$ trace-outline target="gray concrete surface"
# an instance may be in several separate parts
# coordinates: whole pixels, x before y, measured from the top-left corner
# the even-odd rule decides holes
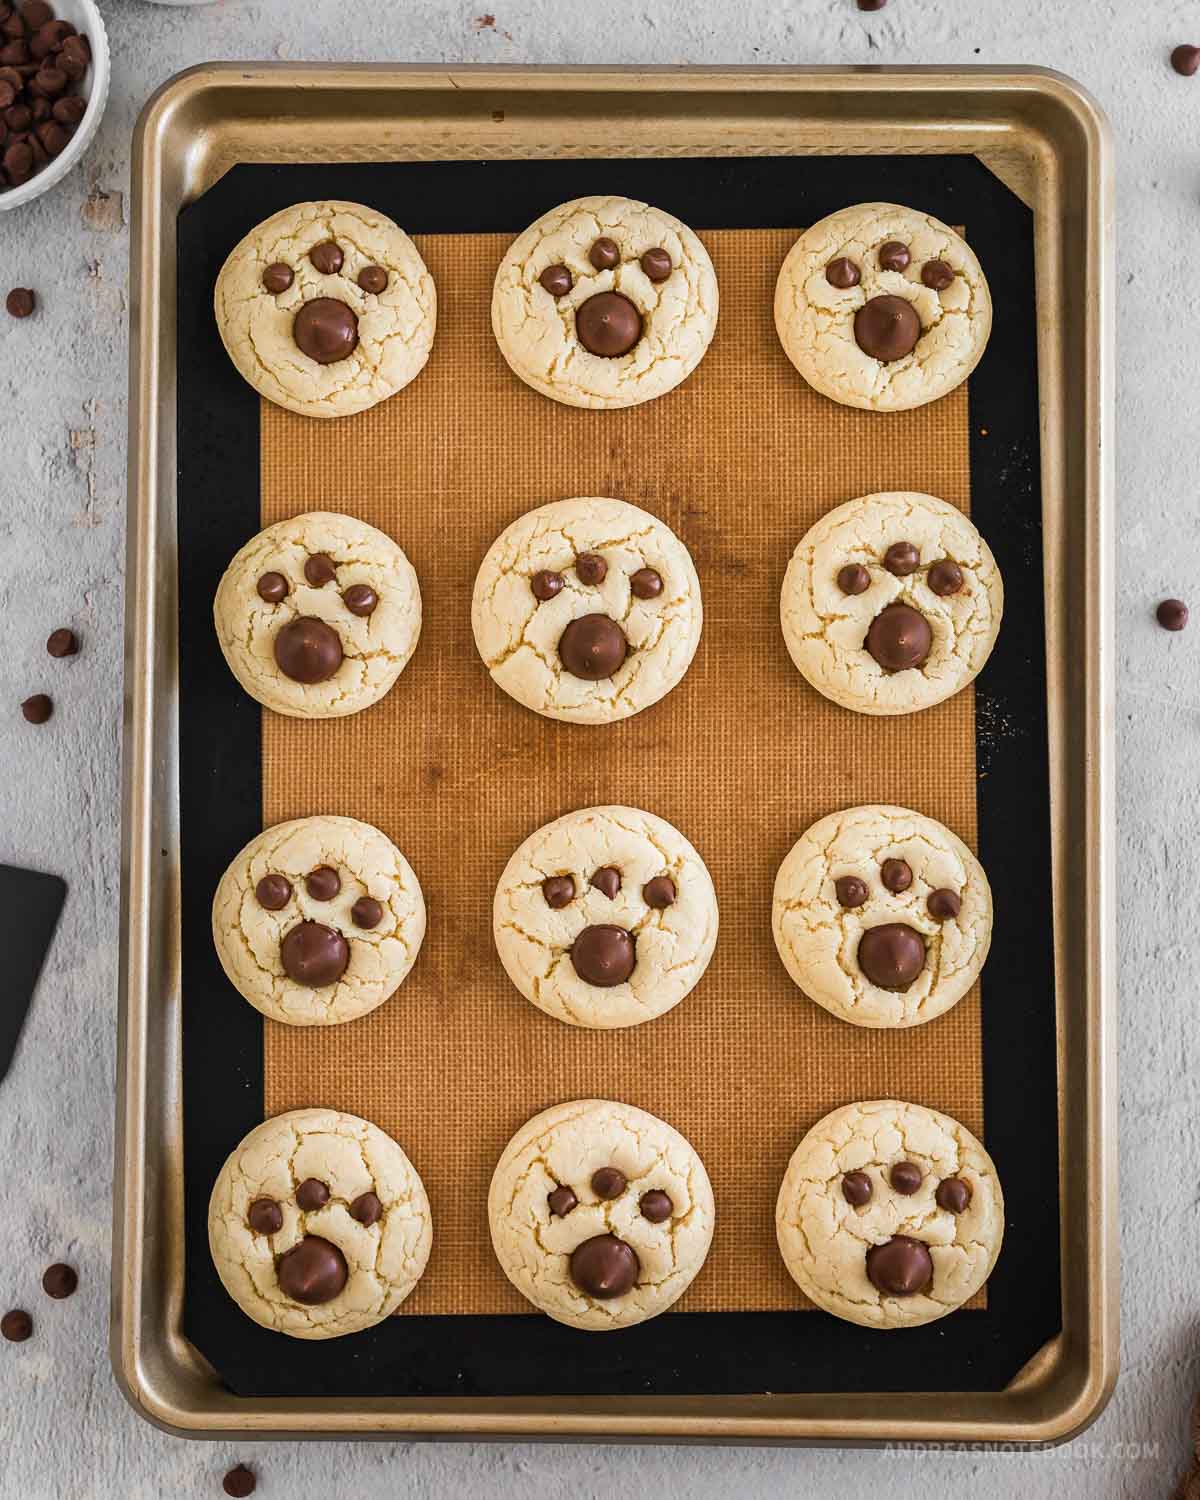
[[[113,43],[113,91],[103,128],[82,168],[43,201],[0,219],[0,281],[38,288],[42,310],[26,325],[0,319],[0,595],[6,640],[0,671],[0,858],[62,872],[72,891],[14,1070],[0,1089],[0,1305],[29,1304],[39,1319],[34,1342],[0,1348],[0,1497],[214,1495],[235,1456],[257,1465],[263,1497],[460,1496],[759,1496],[1166,1497],[1186,1459],[1186,1408],[1200,1381],[1197,1359],[1200,1036],[1196,1021],[1200,881],[1194,879],[1196,746],[1200,731],[1200,624],[1176,638],[1155,630],[1150,610],[1165,592],[1200,602],[1194,285],[1200,227],[1200,79],[1180,80],[1164,64],[1174,42],[1200,39],[1200,6],[1180,0],[892,0],[882,13],[861,15],[852,0],[608,0],[598,7],[539,0],[484,0],[237,0],[176,10],[134,0],[101,0]],[[114,1389],[106,1354],[118,871],[118,795],[125,450],[127,204],[130,132],[146,95],[178,68],[213,58],[632,63],[1036,63],[1060,68],[1090,86],[1111,115],[1119,152],[1119,625],[1122,980],[1123,1376],[1102,1420],[1074,1446],[1036,1455],[382,1445],[196,1445],[167,1438],[137,1420]],[[72,1302],[50,1304],[36,1288],[42,1266],[63,1254],[80,1264],[82,1287]],[[85,643],[77,659],[51,663],[41,642],[58,623],[75,623]],[[60,705],[50,728],[30,730],[15,705],[35,690],[50,690]]]

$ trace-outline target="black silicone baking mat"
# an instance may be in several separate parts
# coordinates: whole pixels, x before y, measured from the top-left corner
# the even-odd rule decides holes
[[[992,174],[969,156],[417,163],[359,166],[238,167],[179,218],[179,536],[186,1261],[185,1330],[233,1390],[246,1395],[412,1395],[729,1394],[749,1392],[1000,1389],[1060,1326],[1056,1092],[1032,215]],[[572,196],[616,191],[657,203],[698,228],[773,228],[804,224],[857,200],[902,201],[969,228],[1001,312],[970,388],[972,515],[995,552],[1007,585],[1006,620],[976,697],[979,851],[993,886],[997,937],[983,979],[983,1052],[986,1140],[1005,1186],[1008,1229],[984,1310],[967,1310],[921,1329],[875,1334],[817,1312],[671,1314],[605,1339],[581,1334],[538,1316],[399,1317],[354,1338],[310,1344],[267,1333],[246,1319],[221,1289],[207,1252],[206,1209],[212,1182],[230,1148],[262,1117],[262,1021],[225,982],[211,946],[211,895],[228,859],[260,826],[260,713],[225,669],[211,625],[211,598],[230,555],[259,525],[259,403],[223,353],[212,316],[212,283],[228,249],[260,219],[296,200],[325,197],[360,199],[390,213],[414,233],[517,232],[547,208]]]

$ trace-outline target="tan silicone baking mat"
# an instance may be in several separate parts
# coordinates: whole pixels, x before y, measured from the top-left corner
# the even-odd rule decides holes
[[[699,1150],[714,1183],[718,1213],[712,1252],[679,1310],[764,1310],[805,1305],[776,1252],[773,1203],[796,1141],[826,1110],[856,1098],[895,1096],[939,1108],[982,1132],[982,1081],[978,987],[947,1015],[911,1031],[867,1031],[836,1020],[794,988],[773,949],[770,916],[774,872],[792,842],[818,816],[855,802],[898,802],[936,817],[976,847],[974,692],[912,717],[860,717],[826,702],[792,668],[778,626],[779,589],[789,555],[807,527],[835,503],[879,489],[918,489],[969,506],[967,388],[917,411],[882,416],[841,407],[810,391],[778,346],[772,315],[775,276],[796,231],[701,231],[720,278],[720,323],[706,359],[676,392],[627,412],[590,413],[539,397],[511,375],[490,334],[490,287],[507,235],[417,236],[439,292],[437,336],[428,368],[404,393],[353,419],[323,423],[262,404],[262,523],[320,508],[346,511],[397,538],[418,571],[424,602],[424,629],[412,663],[382,704],[348,719],[306,722],[263,713],[263,823],[322,812],[350,815],[381,827],[413,862],[429,905],[428,938],[403,989],[368,1017],[329,1029],[265,1024],[265,1112],[327,1104],[370,1118],[401,1142],[423,1176],[432,1204],[435,1243],[427,1272],[403,1312],[465,1314],[529,1311],[495,1264],[485,1215],[493,1162],[519,1123],[554,1102],[589,1095],[628,1101],[671,1121]],[[492,684],[473,646],[469,605],[475,572],[493,537],[525,509],[573,494],[623,497],[661,516],[688,544],[703,583],[704,637],[687,678],[659,705],[616,726],[565,726],[522,709]],[[721,936],[704,981],[668,1016],[628,1031],[590,1032],[557,1023],[524,1000],[508,981],[493,950],[490,915],[494,885],[512,850],[536,826],[573,808],[609,802],[642,806],[677,824],[704,856],[718,891]]]

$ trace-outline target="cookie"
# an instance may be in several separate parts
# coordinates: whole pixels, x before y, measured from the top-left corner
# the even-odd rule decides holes
[[[269,1018],[294,1025],[333,1025],[369,1013],[392,995],[411,970],[425,935],[426,913],[421,887],[409,863],[385,835],[370,825],[347,817],[314,816],[274,825],[249,842],[231,862],[217,889],[212,912],[213,937],[224,972],[243,997]]]
[[[965,844],[943,825],[914,811],[894,806],[867,805],[831,814],[812,825],[793,846],[779,868],[774,889],[772,926],[776,945],[791,978],[809,997],[846,1022],[873,1028],[902,1028],[922,1024],[946,1012],[968,992],[981,971],[991,943],[992,896],[984,870]]]
[[[208,1214],[209,1244],[215,1267],[227,1292],[254,1323],[299,1339],[326,1339],[368,1329],[394,1312],[415,1287],[426,1267],[432,1242],[432,1216],[422,1180],[400,1146],[376,1126],[355,1116],[328,1109],[301,1109],[269,1119],[250,1132],[228,1158],[213,1187]]]
[[[698,983],[711,959],[719,927],[716,897],[710,875],[695,848],[675,827],[655,815],[630,807],[606,806],[572,812],[536,830],[513,854],[500,879],[494,899],[493,928],[498,954],[511,981],[532,1004],[567,1024],[597,1029],[633,1026],[660,1016],[678,1004]]]
[[[299,202],[275,214],[252,230],[231,252],[217,278],[214,301],[219,333],[238,371],[260,395],[289,410],[311,417],[336,418],[363,411],[401,390],[421,372],[430,354],[436,319],[436,291],[426,266],[410,237],[388,217],[371,208],[347,201]]]
[[[365,709],[386,695],[411,658],[421,631],[422,603],[417,577],[403,550],[386,534],[350,516],[314,511],[270,526],[251,539],[235,556],[223,576],[214,601],[214,622],[224,658],[243,687],[262,705],[289,716],[313,718],[339,717]]]
[[[910,492],[882,492],[846,502],[819,519],[798,544],[784,577],[780,608],[782,630],[792,661],[815,689],[841,706],[867,714],[892,715],[915,712],[948,698],[972,681],[987,661],[996,640],[1003,611],[1003,584],[994,556],[970,520],[960,510],[933,496]]]
[[[665,524],[644,510],[619,500],[591,497],[560,500],[519,516],[493,543],[480,567],[473,591],[472,622],[477,648],[495,682],[521,704],[548,717],[579,723],[611,723],[642,711],[666,695],[684,677],[699,644],[703,619],[699,580],[686,547]]]
[[[776,1204],[776,1230],[780,1251],[790,1274],[807,1297],[827,1312],[863,1326],[885,1329],[922,1325],[953,1311],[978,1291],[994,1268],[1004,1233],[1004,1202],[995,1167],[984,1147],[966,1128],[948,1116],[916,1104],[881,1099],[836,1108],[813,1127],[796,1148],[787,1167]]]
[[[499,347],[512,370],[533,389],[563,404],[596,409],[625,408],[662,396],[685,379],[701,360],[712,338],[718,314],[717,282],[709,255],[695,234],[673,215],[644,203],[620,197],[592,196],[565,203],[545,214],[516,239],[498,267],[492,298],[492,325]]]
[[[680,1297],[704,1265],[716,1219],[713,1193],[705,1168],[690,1143],[669,1124],[632,1105],[602,1100],[579,1100],[549,1108],[525,1123],[509,1141],[494,1171],[487,1199],[494,1251],[507,1277],[530,1302],[557,1321],[591,1332],[632,1326],[664,1311]]]
[[[843,209],[807,229],[791,248],[780,270],[775,293],[775,325],[788,358],[811,387],[841,404],[883,412],[910,409],[944,396],[969,376],[984,352],[991,329],[992,307],[987,283],[974,252],[955,231],[932,216],[894,204],[866,203]]]

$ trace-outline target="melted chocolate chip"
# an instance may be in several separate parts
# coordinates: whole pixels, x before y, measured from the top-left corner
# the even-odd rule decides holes
[[[296,1203],[303,1212],[316,1212],[328,1203],[330,1196],[330,1191],[327,1184],[318,1179],[310,1177],[301,1182],[296,1191]]]
[[[557,875],[544,878],[541,887],[545,902],[554,910],[565,908],[575,897],[575,881],[571,875]]]
[[[562,264],[555,264],[545,268],[539,276],[539,281],[542,287],[553,297],[560,298],[568,293],[573,287],[573,278],[568,268]]]
[[[932,647],[932,631],[924,615],[909,605],[897,602],[887,605],[872,622],[865,641],[867,651],[885,671],[894,672],[917,668],[925,662]]]
[[[853,1207],[861,1207],[871,1200],[873,1192],[873,1185],[868,1175],[861,1171],[852,1171],[842,1175],[842,1191],[844,1199]]]
[[[628,641],[621,627],[607,615],[589,614],[572,621],[564,631],[558,642],[558,651],[563,667],[574,676],[586,680],[600,680],[611,677],[622,665],[628,652]]]
[[[294,982],[309,988],[320,988],[337,983],[349,963],[349,948],[345,938],[339,933],[321,923],[304,921],[291,928],[280,943],[281,959],[285,971]]]
[[[837,576],[837,586],[843,594],[854,596],[864,593],[870,585],[870,576],[866,567],[860,564],[847,564],[840,569]]]
[[[909,541],[900,541],[890,545],[885,552],[883,562],[884,567],[895,576],[902,577],[907,576],[916,571],[920,564],[919,549]]]
[[[385,268],[378,265],[372,265],[362,268],[357,277],[357,285],[366,293],[373,295],[379,295],[385,290],[388,284],[388,273]]]
[[[921,335],[921,323],[918,315],[908,300],[892,295],[879,295],[870,299],[855,313],[854,332],[856,341],[865,354],[884,363],[895,361],[911,353]]]
[[[569,1186],[559,1185],[547,1195],[547,1202],[551,1214],[560,1218],[565,1218],[578,1204],[577,1196]]]
[[[282,601],[289,593],[289,587],[286,577],[281,573],[274,571],[269,571],[261,576],[257,581],[256,588],[258,595],[266,602],[274,604]]]
[[[961,909],[961,900],[957,893],[949,889],[942,888],[931,892],[927,899],[926,905],[929,913],[935,920],[945,921],[957,918]]]
[[[327,623],[314,617],[301,616],[284,625],[275,636],[274,657],[281,671],[292,680],[308,685],[325,681],[334,676],[342,665],[343,653],[339,636]]]
[[[536,598],[541,602],[545,602],[556,596],[562,589],[564,585],[564,580],[561,573],[547,570],[540,570],[533,575],[530,581],[531,590]]]
[[[921,934],[907,924],[891,923],[870,928],[861,935],[857,952],[858,964],[867,979],[879,988],[891,991],[905,991],[922,971],[926,958],[925,944]]]
[[[962,589],[964,580],[963,572],[957,563],[947,558],[943,558],[934,561],[930,566],[927,573],[927,581],[930,588],[937,595],[943,597],[954,595]]]
[[[866,883],[857,876],[850,875],[838,878],[835,882],[835,891],[839,904],[844,908],[852,909],[861,906],[867,901],[869,892]]]
[[[904,271],[911,262],[911,255],[908,246],[899,241],[891,240],[882,245],[878,253],[878,262],[882,269],[893,271]]]
[[[677,891],[675,883],[669,876],[655,876],[642,887],[643,899],[648,907],[658,910],[665,909],[671,906],[677,898]]]
[[[325,865],[314,869],[306,878],[306,891],[313,900],[324,902],[332,901],[341,891],[341,881],[337,871],[332,867]]]
[[[575,940],[569,953],[577,975],[586,983],[597,987],[608,988],[624,983],[632,974],[636,961],[635,938],[624,928],[607,924],[586,926]]]
[[[359,340],[357,316],[347,304],[336,298],[321,297],[306,301],[296,314],[293,324],[293,340],[303,354],[322,365],[331,364],[346,359],[356,348]]]
[[[869,1279],[878,1290],[889,1296],[908,1296],[920,1293],[930,1284],[933,1274],[933,1265],[929,1251],[923,1243],[907,1236],[896,1236],[883,1244],[871,1247],[866,1253],[866,1270]]]
[[[349,1208],[350,1216],[363,1226],[370,1228],[382,1218],[383,1209],[381,1201],[373,1191],[366,1191],[353,1200]]]
[[[370,930],[377,926],[383,917],[383,905],[377,900],[369,896],[362,896],[355,901],[351,910],[351,917],[356,926],[365,930]]]
[[[954,279],[954,273],[951,267],[943,261],[934,259],[925,263],[921,272],[921,279],[925,286],[939,292],[943,291],[949,287]]]
[[[256,1233],[269,1236],[278,1232],[283,1226],[283,1214],[280,1204],[274,1199],[267,1197],[259,1197],[251,1203],[247,1213],[247,1221],[251,1229]]]
[[[598,357],[613,358],[625,355],[636,345],[642,335],[642,323],[641,314],[629,298],[618,292],[607,291],[592,295],[577,308],[575,318],[577,335],[584,348]]]
[[[603,1300],[625,1294],[636,1285],[640,1272],[640,1263],[634,1249],[614,1235],[606,1234],[592,1237],[580,1244],[571,1255],[569,1266],[571,1279],[579,1289],[589,1296]]]
[[[322,1237],[307,1235],[280,1257],[277,1266],[277,1278],[280,1288],[288,1298],[305,1305],[319,1305],[330,1301],[342,1291],[348,1278],[347,1264],[340,1249]]]
[[[621,889],[622,881],[620,871],[615,867],[609,866],[601,868],[594,872],[590,879],[590,885],[599,891],[610,900],[614,899]]]
[[[913,882],[913,873],[910,866],[903,859],[889,858],[884,861],[881,870],[881,879],[885,888],[894,894],[898,894],[908,889]]]
[[[603,582],[607,575],[608,567],[607,563],[601,555],[593,552],[579,554],[575,562],[576,575],[583,584],[590,586],[596,586]]]
[[[282,910],[290,901],[292,894],[292,885],[283,875],[272,873],[264,876],[256,883],[255,894],[259,905],[265,910],[274,911]]]
[[[303,570],[307,582],[314,587],[321,587],[334,579],[336,575],[336,567],[332,559],[325,553],[311,555],[306,559]]]
[[[594,242],[589,251],[588,258],[593,267],[598,270],[612,269],[620,262],[620,251],[614,240],[608,237],[600,237]]]
[[[656,570],[649,568],[642,568],[632,574],[630,580],[631,593],[640,600],[648,600],[659,596],[662,592],[664,587],[662,578]]]
[[[360,583],[352,585],[345,590],[342,597],[348,611],[357,617],[365,618],[370,616],[379,605],[379,597],[375,590],[368,585]]]
[[[617,1168],[609,1166],[601,1168],[594,1172],[590,1180],[592,1189],[598,1197],[604,1200],[615,1200],[625,1191],[627,1184],[627,1177]]]
[[[652,248],[644,253],[640,259],[641,268],[649,280],[654,283],[661,283],[669,277],[673,268],[671,257],[665,249],[659,248]]]
[[[273,295],[278,295],[288,290],[294,282],[294,272],[291,267],[282,262],[277,262],[267,266],[262,275],[262,284],[265,290]]]
[[[938,1206],[944,1210],[956,1214],[961,1214],[968,1206],[972,1197],[972,1190],[970,1184],[961,1178],[948,1178],[940,1182],[935,1193],[935,1200]]]
[[[904,1196],[910,1196],[916,1192],[920,1186],[924,1176],[922,1169],[916,1164],[910,1161],[902,1161],[894,1164],[889,1175],[890,1184],[896,1192]]]
[[[859,284],[861,277],[860,269],[854,262],[845,257],[838,257],[828,263],[825,270],[826,280],[837,289],[848,289]]]
[[[309,253],[310,262],[320,274],[329,275],[336,274],[341,268],[344,262],[343,252],[335,242],[331,240],[315,245]]]
[[[649,1190],[639,1199],[639,1210],[642,1216],[650,1222],[656,1224],[666,1222],[673,1213],[673,1203],[667,1192],[660,1190]]]

